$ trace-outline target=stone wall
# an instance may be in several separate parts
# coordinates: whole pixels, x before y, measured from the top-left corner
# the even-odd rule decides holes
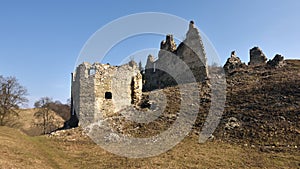
[[[161,47],[158,55],[158,59],[154,61],[154,57],[150,55],[147,60],[145,68],[145,78],[144,90],[151,90],[159,88],[163,88],[169,86],[177,85],[176,79],[180,78],[182,82],[186,83],[194,81],[193,79],[198,82],[202,82],[206,80],[208,75],[206,55],[201,37],[197,28],[196,29],[192,20],[189,25],[188,33],[187,31],[186,35],[186,39],[176,48],[176,44],[174,40],[172,35],[167,35],[165,40],[161,42]],[[185,79],[181,79],[185,70],[183,69],[187,66],[192,73],[193,77],[189,77],[190,81],[186,76]]]
[[[285,64],[284,56],[280,55],[281,54],[276,54],[272,60],[270,59],[267,63],[267,58],[265,55],[259,47],[252,47],[254,48],[250,49],[250,61],[247,66],[245,63],[241,62],[240,58],[236,56],[235,51],[232,52],[230,58],[228,58],[224,66],[223,67],[226,74],[229,74],[235,71],[240,68],[255,67],[274,68],[278,68],[284,66]]]
[[[232,51],[231,54],[230,58],[228,58],[224,66],[223,66],[225,73],[229,73],[233,70],[237,69],[238,68],[245,68],[246,66],[246,64],[241,62],[240,58],[236,56],[236,55],[235,51]]]
[[[142,92],[142,77],[140,73],[136,63],[132,62],[130,64],[126,64],[121,66],[113,66],[106,64],[95,63],[92,65],[89,63],[83,63],[78,66],[76,70],[73,74],[72,89],[72,93],[74,105],[74,109],[80,119],[80,125],[85,125],[104,117],[112,116],[115,113],[133,104],[138,104],[141,98]]]
[[[276,54],[273,59],[268,61],[267,64],[268,66],[276,68],[281,67],[285,65],[284,58],[282,55],[278,54]]]
[[[260,48],[258,47],[252,47],[254,48],[250,49],[250,60],[249,65],[262,65],[266,64],[267,58]]]

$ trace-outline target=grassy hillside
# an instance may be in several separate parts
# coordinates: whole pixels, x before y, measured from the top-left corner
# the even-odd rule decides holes
[[[36,125],[38,122],[42,120],[41,118],[37,118],[33,115],[40,109],[36,108],[33,108],[35,109],[23,109],[19,110],[19,115],[16,120],[15,118],[15,122],[17,125],[13,127],[19,129],[28,135],[34,136],[41,135],[43,132],[42,127]],[[54,118],[53,119],[53,125],[51,129],[49,130],[54,130],[58,128],[63,126],[64,120],[64,119],[51,110],[50,113]]]
[[[79,137],[81,132],[79,128],[61,133],[57,136],[50,137],[46,136],[39,136],[31,137],[24,134],[17,130],[5,127],[0,127],[0,168],[73,168],[245,168],[249,167],[264,168],[295,168],[300,167],[300,155],[299,151],[285,152],[278,153],[274,152],[261,152],[254,148],[244,147],[237,145],[216,141],[203,144],[198,144],[196,135],[187,137],[186,139],[171,150],[156,157],[141,159],[130,159],[112,154],[102,149],[85,137]]]
[[[226,106],[221,123],[218,129],[215,133],[218,137],[231,142],[235,142],[253,144],[263,147],[270,147],[274,146],[279,148],[280,150],[292,145],[300,146],[300,72],[300,60],[286,60],[286,66],[277,69],[261,67],[251,67],[239,69],[231,74],[227,77],[227,91]],[[232,117],[236,118],[240,126],[230,130],[225,130],[227,124]]]
[[[5,127],[0,127],[0,145],[1,149],[0,168],[57,168],[59,165],[54,161],[58,159],[59,152],[53,152],[57,150],[50,147],[49,140],[44,137],[31,137],[26,135],[17,129],[13,129]],[[61,158],[60,163],[62,163],[64,158]]]
[[[224,110],[219,125],[213,134],[215,139],[232,143],[236,143],[242,145],[255,146],[259,148],[263,151],[287,151],[291,148],[300,146],[300,73],[300,60],[286,60],[286,66],[279,68],[272,68],[264,66],[251,66],[237,69],[226,76],[226,100]],[[171,87],[151,92],[152,98],[150,102],[158,105],[166,100],[166,106],[159,118],[152,122],[145,124],[140,124],[127,120],[121,116],[115,118],[110,122],[118,131],[138,137],[147,137],[156,135],[170,127],[174,122],[178,116],[179,110],[189,117],[192,106],[199,105],[199,112],[198,117],[194,126],[194,132],[198,133],[204,124],[212,102],[210,100],[210,91],[207,85],[198,83],[198,87],[202,89],[200,93],[200,100],[193,100],[192,95],[197,94],[190,90],[192,84],[184,84],[181,90],[177,87]],[[181,105],[181,95],[186,95],[188,104],[184,106]],[[220,71],[219,67],[211,70],[214,71]],[[222,90],[221,87],[215,90]]]

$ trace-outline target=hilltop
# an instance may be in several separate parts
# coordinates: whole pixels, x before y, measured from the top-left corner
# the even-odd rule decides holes
[[[300,60],[285,60],[285,66],[276,69],[265,66],[256,66],[237,69],[227,76],[227,95],[225,112],[224,112],[221,124],[216,132],[216,136],[230,142],[246,143],[260,146],[263,148],[276,148],[284,149],[290,147],[299,147],[300,141],[300,90],[299,86],[300,82]]]
[[[299,150],[300,140],[300,90],[299,86],[300,82],[300,60],[285,60],[285,66],[276,68],[271,68],[266,65],[257,65],[238,68],[226,75],[226,97],[225,108],[221,118],[220,123],[212,136],[215,140],[247,146],[255,147],[263,151],[282,151]],[[184,91],[179,91],[179,86],[170,87],[145,93],[146,97],[150,94],[152,99],[146,100],[153,104],[157,104],[158,108],[160,103],[164,103],[164,99],[167,100],[165,109],[160,117],[154,121],[146,124],[140,124],[127,120],[120,114],[114,117],[109,120],[116,130],[128,135],[138,137],[147,137],[155,135],[167,129],[174,123],[178,116],[180,110],[188,115],[189,109],[196,104],[200,105],[198,117],[194,126],[194,133],[198,135],[205,122],[211,103],[209,86],[202,83],[198,83],[199,88],[201,88],[200,96],[200,100],[192,100],[194,97],[188,97],[190,104],[182,108],[180,100],[181,95],[193,95],[190,91],[190,84],[186,84],[186,87],[182,87]],[[211,71],[220,71],[220,68],[211,68]],[[160,96],[164,93],[165,97]]]
[[[112,168],[216,168],[300,168],[300,150],[300,108],[300,60],[285,60],[285,65],[275,68],[264,65],[239,66],[226,73],[226,99],[225,110],[222,116],[220,123],[210,139],[203,144],[198,144],[199,132],[205,120],[210,104],[210,94],[209,85],[197,82],[197,86],[201,87],[200,100],[190,100],[191,103],[201,105],[197,119],[192,132],[181,142],[172,149],[156,157],[140,159],[131,159],[114,155],[104,150],[93,142],[83,131],[80,127],[68,130],[57,131],[49,135],[39,136],[28,136],[18,129],[13,129],[5,127],[0,127],[0,151],[1,155],[0,162],[1,168]],[[150,104],[162,102],[160,99],[167,99],[166,108],[161,116],[153,122],[143,125],[131,122],[117,115],[111,119],[111,123],[115,129],[124,134],[137,137],[147,137],[155,135],[171,126],[178,116],[178,110],[180,106],[180,94],[177,86],[152,91],[153,97],[147,98],[147,92],[143,95]],[[28,126],[31,120],[21,120],[27,116],[19,119],[24,123],[23,126]],[[35,110],[25,110],[30,117]],[[189,95],[188,87],[181,94]],[[187,113],[190,107],[181,107]],[[218,71],[221,69],[216,67],[210,71]],[[166,94],[166,98],[158,96],[162,93]]]

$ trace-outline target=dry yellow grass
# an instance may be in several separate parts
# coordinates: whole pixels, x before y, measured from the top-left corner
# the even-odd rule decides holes
[[[34,114],[40,109],[36,108],[33,108],[35,109],[23,109],[19,110],[19,117],[16,119],[15,119],[18,125],[15,126],[15,128],[17,128],[29,135],[33,136],[40,135],[42,132],[42,128],[35,125],[34,125],[37,120],[35,116],[34,118]],[[62,117],[58,116],[55,112],[51,111],[51,113],[54,117],[55,124],[59,127],[63,126],[64,121]]]
[[[277,153],[273,152],[260,152],[258,149],[229,144],[217,141],[200,144],[197,143],[197,136],[193,135],[186,138],[180,143],[172,149],[167,152],[155,157],[139,159],[131,159],[124,157],[117,156],[106,151],[88,139],[83,139],[67,140],[60,138],[50,138],[46,136],[42,136],[30,137],[15,129],[4,127],[0,127],[0,168],[89,168],[300,168],[300,153],[295,148],[295,151]]]

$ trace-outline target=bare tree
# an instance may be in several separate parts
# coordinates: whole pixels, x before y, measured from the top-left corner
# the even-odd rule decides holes
[[[42,119],[37,122],[34,124],[40,127],[42,127],[43,131],[44,135],[45,134],[51,131],[51,127],[53,126],[53,122],[54,118],[53,113],[52,115],[50,106],[52,102],[53,102],[51,98],[47,97],[42,97],[42,98],[34,103],[34,106],[40,109],[33,115],[39,119]]]
[[[53,102],[52,101],[49,105],[49,108],[53,111],[58,115],[64,119],[64,120],[68,120],[69,119],[71,114],[70,113],[70,105],[61,103],[61,102],[57,100]]]
[[[14,77],[6,77],[0,76],[0,126],[2,126],[6,125],[10,122],[10,118],[13,116],[17,116],[19,115],[18,111],[19,107],[28,101],[26,97],[27,93],[27,92],[26,88],[19,84],[17,79]]]

